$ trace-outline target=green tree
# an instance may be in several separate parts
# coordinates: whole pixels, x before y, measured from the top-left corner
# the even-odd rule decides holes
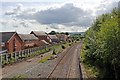
[[[53,31],[52,31],[48,34],[53,35],[57,34],[57,32]]]
[[[84,58],[85,56],[84,62],[85,62],[90,65],[95,67],[99,70],[99,74],[98,77],[105,78],[111,78],[118,79],[120,78],[119,74],[120,76],[120,27],[119,23],[120,19],[118,12],[120,11],[116,8],[110,13],[101,15],[102,16],[97,17],[97,18],[92,25],[92,27],[86,32],[84,42],[84,46],[85,44],[84,49],[85,54]]]

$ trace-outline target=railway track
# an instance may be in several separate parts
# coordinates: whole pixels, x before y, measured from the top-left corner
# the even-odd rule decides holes
[[[78,50],[79,46],[82,46],[80,44],[76,44],[72,46],[68,49],[68,50],[64,52],[64,54],[58,62],[50,73],[47,77],[48,79],[51,78],[60,78],[62,77],[59,77],[53,76],[57,74],[54,73],[60,71],[58,70],[62,71],[63,68],[64,70],[63,64],[65,64],[65,66],[68,65],[66,70],[65,73],[63,69],[64,77],[62,78],[72,78],[71,75],[73,71],[74,73],[74,70],[72,70],[73,67],[75,68],[76,66],[74,67],[74,64],[75,64],[79,63],[77,67],[77,71],[79,72],[77,72],[79,76],[74,77],[76,78],[80,78],[81,80],[83,79],[79,77],[81,76],[81,74],[80,61],[78,55],[79,57],[79,54],[77,50]],[[69,59],[67,60],[64,59],[66,58],[69,57]],[[74,58],[78,58],[76,59],[72,59]],[[66,62],[66,63],[63,62],[67,61]],[[72,56],[73,58],[70,57]],[[59,73],[58,75],[59,76]]]

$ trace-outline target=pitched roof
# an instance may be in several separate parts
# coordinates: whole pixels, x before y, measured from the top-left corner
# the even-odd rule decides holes
[[[62,37],[63,38],[68,36],[64,34],[58,34],[56,36],[58,37]]]
[[[1,42],[5,43],[17,32],[0,32],[0,38]]]
[[[55,35],[47,35],[51,38],[49,39],[57,39],[59,38]]]
[[[18,34],[19,36],[23,41],[28,40],[38,40],[38,38],[32,34]]]
[[[42,31],[33,31],[30,33],[34,32],[33,33],[38,36],[44,35],[47,35],[46,32]]]
[[[44,40],[39,41],[42,42],[45,44],[50,44]]]

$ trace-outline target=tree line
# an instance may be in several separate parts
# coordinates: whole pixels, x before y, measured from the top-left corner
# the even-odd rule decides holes
[[[83,49],[84,51],[84,59],[83,61],[88,65],[93,66],[98,69],[98,73],[100,73],[96,76],[99,78],[112,78],[118,80],[116,79],[120,79],[120,27],[119,22],[120,24],[120,18],[119,13],[120,15],[120,10],[118,8],[114,8],[111,13],[102,14],[101,16],[97,17],[95,21],[94,21],[92,25],[89,29],[88,31],[87,29],[85,36]]]

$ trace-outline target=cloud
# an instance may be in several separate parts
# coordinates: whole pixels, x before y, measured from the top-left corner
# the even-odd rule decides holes
[[[100,15],[105,13],[109,13],[114,9],[112,8],[118,7],[118,2],[115,2],[106,1],[102,2],[99,6],[96,7],[96,15]]]
[[[1,27],[0,25],[1,30],[0,31],[16,31],[20,33],[30,33],[30,31],[35,30],[41,30],[39,31],[43,30],[41,31],[46,31],[46,28],[49,26],[43,25],[42,25],[35,20],[31,20],[19,19],[6,19],[8,20],[4,19],[2,20],[0,20],[0,23]],[[48,31],[51,30],[49,27]]]
[[[4,26],[3,27],[3,30],[7,31],[8,30],[15,30],[22,33],[26,32],[27,33],[32,30],[42,30],[48,32],[52,30],[58,31],[61,32],[61,31],[66,32],[66,31],[71,32],[77,32],[82,31],[82,32],[87,30],[91,25],[91,24],[95,17],[104,13],[109,12],[115,7],[117,6],[117,2],[111,2],[105,1],[100,4],[94,7],[91,8],[93,9],[88,8],[84,9],[83,7],[77,6],[73,3],[70,3],[60,4],[55,7],[55,5],[51,4],[51,8],[49,4],[48,6],[50,7],[42,8],[41,10],[41,8],[38,4],[36,9],[33,5],[32,7],[32,3],[28,4],[30,5],[26,7],[25,4],[18,4],[15,6],[9,9],[5,12],[5,16],[10,16],[12,15],[12,17],[10,17],[10,21],[8,18],[8,20],[0,21],[0,25]],[[95,16],[92,15],[95,14]],[[41,6],[44,7],[46,6]],[[86,6],[89,7],[91,6]]]
[[[97,10],[95,12],[91,10],[85,10],[79,7],[77,7],[72,3],[67,3],[63,5],[60,8],[60,6],[56,8],[54,7],[39,11],[37,11],[37,13],[35,8],[29,8],[25,10],[25,8],[23,11],[23,5],[21,4],[19,4],[15,7],[17,8],[13,10],[17,10],[16,9],[19,11],[16,11],[6,13],[8,15],[12,15],[15,13],[13,12],[17,12],[18,14],[18,12],[20,13],[19,14],[15,16],[18,18],[29,20],[33,19],[37,21],[41,24],[45,25],[60,24],[67,26],[74,26],[85,27],[89,27],[94,19],[96,17],[91,14],[96,14],[96,16],[97,16],[104,13],[109,12],[110,12],[110,10],[118,3],[116,2],[112,2],[112,3],[105,1],[103,2],[102,3],[93,9]],[[27,24],[26,25],[23,23],[22,23],[25,27]],[[19,12],[21,11],[21,13]]]
[[[69,4],[66,4],[63,6],[62,7],[53,9],[54,8],[50,8],[46,10],[35,12],[37,13],[30,15],[32,14],[22,14],[17,16],[18,18],[29,19],[35,19],[40,23],[45,25],[54,24],[62,24],[68,26],[75,26],[73,25],[80,26],[84,26],[88,27],[90,25],[90,21],[89,23],[87,22],[92,20],[91,12],[90,14],[88,11],[84,11],[83,9],[76,7],[71,3],[67,3]]]
[[[19,3],[20,4],[18,4],[13,8],[9,10],[8,9],[5,13],[5,15],[17,15],[21,13],[23,9],[23,5]]]

